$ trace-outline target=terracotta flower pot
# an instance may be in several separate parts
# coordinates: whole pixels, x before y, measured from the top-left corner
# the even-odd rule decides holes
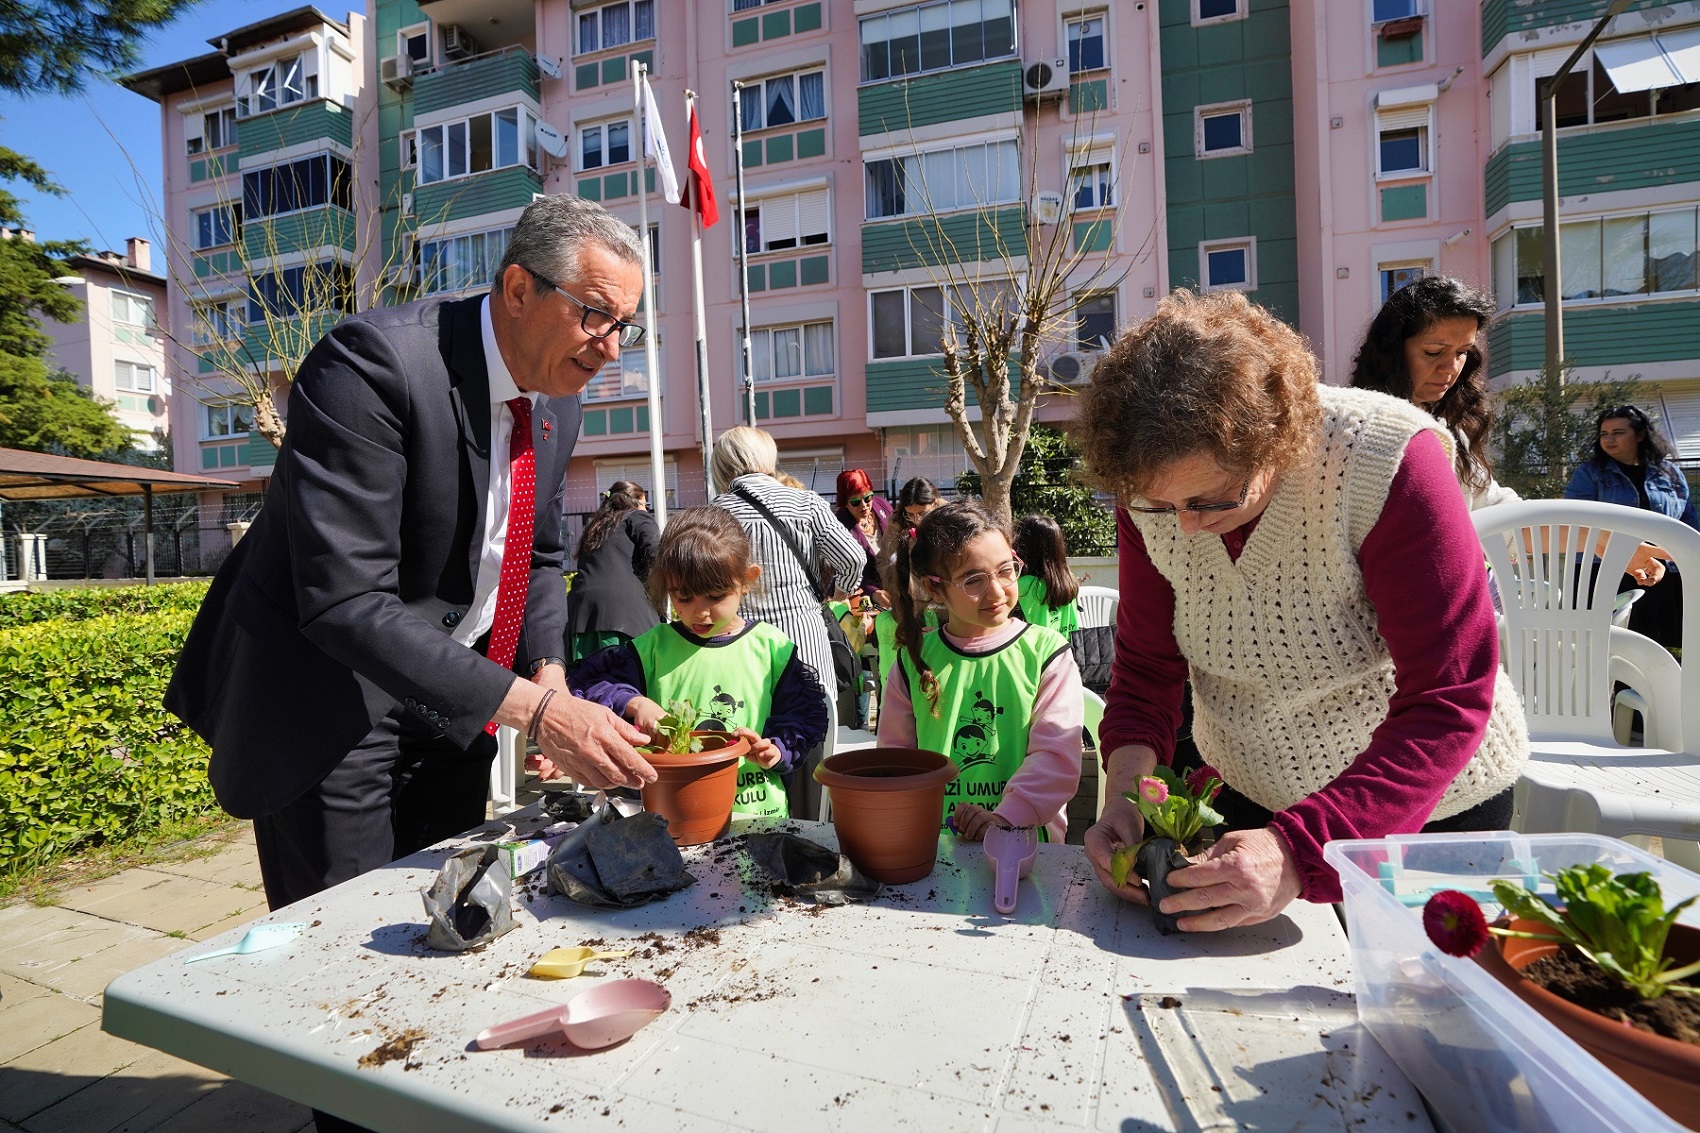
[[[909,748],[875,748],[835,754],[815,768],[814,777],[830,793],[833,821],[843,853],[868,877],[885,883],[900,884],[921,880],[932,871],[936,858],[946,785],[958,776],[958,766],[941,753]]]
[[[1496,936],[1477,955],[1477,962],[1500,982],[1672,1118],[1693,1128],[1700,1117],[1700,1046],[1649,1033],[1573,1004],[1521,976],[1523,969],[1565,946],[1555,942]],[[1676,925],[1667,939],[1666,951],[1679,967],[1700,959],[1700,929]],[[1545,927],[1535,922],[1512,918],[1510,927],[1520,931],[1545,932]]]
[[[704,750],[690,754],[646,753],[642,755],[658,773],[657,781],[642,789],[644,809],[661,814],[667,821],[669,833],[679,847],[709,843],[727,831],[736,792],[738,760],[750,750],[748,740],[713,731],[699,731],[692,734],[704,741]]]

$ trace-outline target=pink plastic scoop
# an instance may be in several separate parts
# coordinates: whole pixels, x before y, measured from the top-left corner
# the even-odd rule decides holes
[[[1014,912],[1017,902],[1017,892],[1019,879],[1028,875],[1035,860],[1038,841],[1037,829],[1031,826],[1010,828],[994,824],[987,828],[984,839],[984,847],[987,857],[995,865],[994,907],[998,913],[1008,915]]]
[[[624,1041],[668,1009],[671,1001],[670,993],[658,983],[642,979],[624,979],[609,982],[590,989],[567,1003],[488,1028],[477,1035],[474,1041],[479,1049],[494,1049],[530,1039],[561,1034],[575,1046],[586,1049],[599,1049]]]

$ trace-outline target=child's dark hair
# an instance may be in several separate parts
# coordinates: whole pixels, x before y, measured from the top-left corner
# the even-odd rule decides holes
[[[613,532],[615,527],[626,514],[642,507],[640,500],[644,494],[643,488],[634,482],[622,480],[613,483],[604,494],[597,510],[585,525],[575,552],[575,558],[581,560],[596,551]]]
[[[691,597],[727,593],[744,589],[753,557],[750,540],[737,520],[725,509],[709,506],[688,508],[672,514],[662,535],[654,564],[645,585],[653,608],[664,614],[670,591]]]
[[[933,716],[938,716],[939,689],[936,677],[922,657],[922,589],[917,580],[929,577],[949,578],[952,565],[974,539],[992,530],[1010,538],[1009,528],[977,501],[962,501],[941,506],[928,514],[910,537],[906,531],[898,541],[891,593],[896,624],[896,639],[899,649],[906,650],[929,700]]]
[[[1058,524],[1048,515],[1036,514],[1022,518],[1015,526],[1012,544],[1014,551],[1024,564],[1023,573],[1040,578],[1045,588],[1047,606],[1056,609],[1073,602],[1078,595],[1079,583],[1068,568],[1066,542]]]

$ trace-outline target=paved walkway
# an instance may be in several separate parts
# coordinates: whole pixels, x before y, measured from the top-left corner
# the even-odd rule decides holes
[[[152,864],[58,891],[55,904],[14,903],[0,910],[0,1130],[35,1133],[93,1133],[159,1131],[165,1133],[286,1133],[311,1128],[311,1112],[305,1107],[148,1048],[107,1035],[99,1029],[103,988],[118,975],[211,937],[260,914],[265,908],[250,826],[202,839],[185,860]]]

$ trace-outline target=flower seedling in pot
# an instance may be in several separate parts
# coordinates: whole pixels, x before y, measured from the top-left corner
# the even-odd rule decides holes
[[[703,751],[703,738],[694,732],[700,716],[692,701],[685,699],[670,702],[654,730],[651,744],[638,750],[653,753],[663,753],[681,755]]]
[[[1220,824],[1224,818],[1210,806],[1224,784],[1208,767],[1197,770],[1184,780],[1168,767],[1159,765],[1153,775],[1140,778],[1135,791],[1125,796],[1139,808],[1148,836],[1136,845],[1116,850],[1111,859],[1112,876],[1118,885],[1125,884],[1130,870],[1135,865],[1149,888],[1156,927],[1164,935],[1178,931],[1178,916],[1160,912],[1160,902],[1176,890],[1167,882],[1170,871],[1188,867],[1187,852],[1196,852],[1205,828]]]

